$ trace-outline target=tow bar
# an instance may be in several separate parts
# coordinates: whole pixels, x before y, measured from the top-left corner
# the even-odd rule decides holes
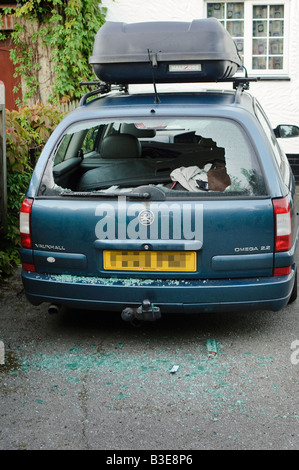
[[[161,313],[160,308],[155,306],[147,299],[142,301],[142,305],[136,309],[129,307],[126,308],[122,311],[121,316],[122,319],[127,322],[131,322],[134,326],[138,326],[139,322],[148,321],[155,321],[161,318]]]

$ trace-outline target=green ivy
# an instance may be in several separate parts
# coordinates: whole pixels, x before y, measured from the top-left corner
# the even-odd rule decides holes
[[[16,48],[11,50],[11,57],[16,67],[17,74],[22,77],[26,84],[28,90],[23,98],[25,102],[33,96],[38,87],[38,81],[37,72],[40,68],[37,45],[39,41],[51,51],[51,60],[55,74],[55,79],[53,87],[53,95],[49,97],[50,102],[80,98],[86,90],[79,87],[79,82],[95,80],[92,68],[89,64],[89,58],[92,54],[93,44],[96,33],[105,21],[106,10],[99,6],[100,0],[23,0],[20,8],[16,9],[15,16],[16,20],[15,30],[12,34]],[[36,28],[30,28],[30,23],[34,23]]]
[[[44,105],[40,103],[33,106],[26,106],[12,111],[6,110],[6,138],[7,170],[9,174],[17,171],[23,173],[27,171],[31,172],[34,167],[44,145],[52,132],[64,115],[59,108],[53,105]]]
[[[15,12],[7,7],[0,10],[5,14],[15,14],[15,31],[11,33],[15,46],[11,51],[11,58],[16,66],[16,75],[21,77],[25,82],[27,91],[23,96],[23,104],[36,95],[39,86],[38,73],[40,66],[37,46],[41,43],[50,50],[51,61],[54,65],[55,78],[53,86],[53,94],[49,99],[49,103],[57,103],[79,98],[88,90],[79,87],[79,81],[94,81],[94,75],[89,62],[96,33],[105,21],[106,10],[99,7],[101,0],[20,0]],[[29,107],[21,105],[18,111],[6,111],[7,170],[8,228],[7,236],[0,238],[0,281],[5,280],[19,261],[19,209],[24,196],[35,164],[44,145],[50,134],[62,117],[61,111],[56,106],[39,104],[36,99],[37,105]],[[7,39],[7,33],[0,32],[0,40]]]

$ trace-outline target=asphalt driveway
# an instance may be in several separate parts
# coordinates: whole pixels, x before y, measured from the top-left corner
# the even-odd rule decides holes
[[[48,305],[33,307],[25,300],[18,268],[8,285],[1,287],[0,336],[3,359],[0,370],[0,449],[12,450],[25,449],[105,450],[111,452],[129,450],[136,455],[142,450],[172,450],[187,455],[200,449],[275,449],[294,450],[299,448],[298,422],[299,418],[299,344],[298,301],[278,313],[269,312],[206,314],[188,316],[166,315],[160,320],[135,328],[121,320],[120,314],[77,311],[63,311],[57,315],[48,315]]]

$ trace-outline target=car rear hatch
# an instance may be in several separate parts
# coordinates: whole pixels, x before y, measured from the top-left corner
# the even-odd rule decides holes
[[[103,201],[95,200],[35,200],[32,208],[31,219],[32,247],[32,261],[37,272],[70,275],[109,277],[113,276],[130,277],[183,279],[192,278],[209,279],[271,276],[273,272],[274,216],[271,200],[266,198],[261,200],[165,201],[134,201],[121,197],[116,200]]]

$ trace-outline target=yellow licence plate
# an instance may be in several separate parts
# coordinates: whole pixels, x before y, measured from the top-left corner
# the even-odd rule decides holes
[[[133,271],[155,271],[166,272],[170,271],[183,272],[196,272],[196,252],[186,251],[181,252],[175,251],[124,251],[120,250],[114,251],[104,250],[103,255],[104,270]]]

